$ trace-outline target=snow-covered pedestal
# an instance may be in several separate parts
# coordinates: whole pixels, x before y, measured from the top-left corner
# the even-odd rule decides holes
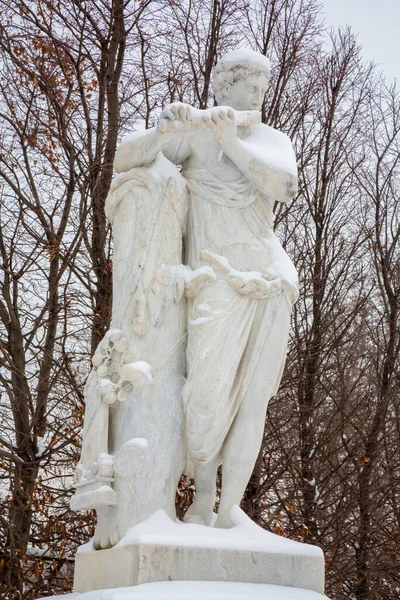
[[[220,529],[198,525],[184,524],[170,519],[164,511],[158,511],[144,522],[132,527],[124,538],[111,550],[94,550],[90,543],[80,548],[76,558],[74,591],[78,592],[135,586],[146,583],[166,581],[193,581],[258,583],[301,588],[323,594],[324,588],[324,561],[322,551],[313,546],[292,541],[265,531],[253,523],[236,505],[232,510],[232,516],[235,526],[230,529]]]

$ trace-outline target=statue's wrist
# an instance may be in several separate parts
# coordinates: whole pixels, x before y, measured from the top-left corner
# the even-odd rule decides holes
[[[219,141],[221,148],[224,152],[228,158],[233,158],[236,154],[239,149],[240,151],[240,146],[238,138],[235,136],[230,137],[224,136]]]

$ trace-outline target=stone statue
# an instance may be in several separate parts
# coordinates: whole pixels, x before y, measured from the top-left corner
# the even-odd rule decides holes
[[[237,50],[224,55],[215,68],[213,85],[218,107],[200,111],[178,102],[162,111],[157,128],[125,137],[116,155],[115,169],[117,173],[105,207],[114,229],[114,282],[112,326],[93,357],[93,369],[87,384],[85,426],[81,460],[76,471],[76,492],[71,505],[77,509],[96,508],[98,519],[94,547],[105,548],[115,545],[128,529],[161,507],[173,518],[175,488],[182,471],[195,477],[196,498],[186,515],[187,522],[211,525],[215,500],[217,468],[222,461],[223,477],[217,527],[231,527],[231,507],[240,502],[260,449],[268,401],[277,391],[285,361],[291,308],[298,296],[297,272],[273,232],[273,203],[289,201],[297,192],[297,171],[292,145],[286,135],[260,122],[260,109],[269,83],[270,61],[254,51]]]

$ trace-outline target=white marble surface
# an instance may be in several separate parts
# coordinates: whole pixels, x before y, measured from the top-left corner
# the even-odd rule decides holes
[[[158,509],[164,509],[171,517],[175,516],[175,490],[185,464],[183,417],[181,394],[185,365],[186,320],[185,299],[175,302],[175,286],[171,268],[182,261],[182,232],[187,199],[184,183],[176,168],[160,155],[151,168],[137,168],[114,179],[106,210],[113,224],[114,240],[114,266],[112,326],[93,357],[93,369],[85,389],[86,409],[82,452],[76,475],[76,491],[70,506],[77,509],[95,508],[97,513],[95,545],[98,549],[114,546],[132,525],[143,520]]]
[[[186,516],[187,522],[209,525],[213,516],[217,465],[223,464],[222,490],[216,528],[232,527],[231,507],[240,503],[260,448],[268,399],[277,391],[284,367],[291,308],[298,295],[297,273],[273,231],[273,203],[288,202],[297,191],[296,163],[290,140],[284,134],[260,122],[260,110],[269,81],[269,60],[256,52],[240,50],[229,53],[218,62],[213,81],[218,106],[201,112],[183,103],[172,104],[161,112],[158,127],[126,137],[117,152],[115,162],[116,176],[106,203],[106,212],[114,228],[114,278],[112,326],[93,357],[93,369],[85,389],[86,409],[82,456],[76,472],[76,491],[71,507],[78,509],[96,508],[98,520],[94,548],[110,548],[119,542],[128,529],[161,508],[173,518],[175,489],[182,471],[195,476],[196,497]]]
[[[230,513],[234,525],[230,530],[183,523],[171,520],[164,511],[159,511],[144,522],[131,528],[123,539],[111,550],[95,551],[90,543],[81,548],[76,557],[74,590],[80,592],[117,587],[127,587],[157,581],[183,580],[263,583],[285,586],[293,586],[322,593],[324,589],[324,561],[322,551],[317,547],[292,541],[263,530],[254,524],[236,505]]]

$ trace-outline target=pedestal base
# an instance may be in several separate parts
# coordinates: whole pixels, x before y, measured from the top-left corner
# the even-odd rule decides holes
[[[74,591],[78,592],[135,586],[146,583],[166,581],[241,582],[271,584],[305,589],[324,593],[324,561],[322,551],[316,547],[295,542],[267,532],[254,524],[239,508],[235,507],[235,527],[224,530],[172,521],[162,510],[155,513],[146,521],[132,528],[121,542],[111,550],[94,551],[88,545],[79,551],[76,558]]]
[[[313,591],[303,589],[263,584],[220,582],[183,581],[167,581],[140,585],[128,588],[120,588],[112,590],[95,591],[82,594],[78,593],[43,598],[38,600],[101,600],[139,600],[189,600],[238,600],[330,600],[325,596]]]
[[[81,592],[122,587],[128,587],[150,582],[190,580],[195,581],[221,581],[259,583],[264,583],[308,589],[323,593],[324,589],[324,561],[322,557],[277,554],[220,549],[141,544],[133,546],[127,546],[108,550],[96,551],[79,555],[76,564],[74,591]]]

